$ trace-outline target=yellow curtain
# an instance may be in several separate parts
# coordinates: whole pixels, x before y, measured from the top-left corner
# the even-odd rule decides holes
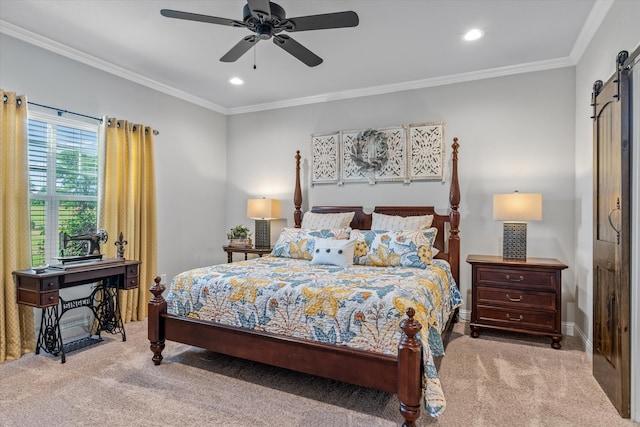
[[[141,261],[138,289],[119,292],[119,300],[123,322],[142,320],[147,316],[147,305],[150,295],[148,290],[157,272],[157,238],[155,168],[152,128],[106,117],[100,127],[99,136],[100,152],[98,222],[98,227],[107,230],[111,242],[117,240],[121,231],[126,244],[124,258]],[[116,258],[116,246],[110,243],[105,245],[103,253],[110,258]]]
[[[27,102],[26,97],[0,89],[0,173],[2,185],[0,204],[2,214],[0,218],[0,234],[2,238],[0,249],[0,363],[20,358],[24,354],[35,351],[35,333],[33,308],[17,304],[16,288],[12,272],[21,269],[26,269],[31,267],[28,180]]]

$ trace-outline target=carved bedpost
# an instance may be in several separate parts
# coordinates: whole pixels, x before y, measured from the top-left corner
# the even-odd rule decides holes
[[[293,200],[295,208],[294,213],[294,218],[295,228],[301,228],[302,214],[301,208],[302,202],[302,194],[300,180],[300,162],[301,158],[300,151],[297,149],[295,158],[296,160],[296,174],[295,181],[294,198]]]
[[[165,347],[165,339],[164,322],[161,318],[161,314],[166,313],[167,309],[167,304],[162,295],[165,288],[160,282],[161,278],[157,275],[154,279],[154,285],[149,289],[153,296],[148,304],[148,338],[150,342],[150,348],[154,355],[152,358],[154,364],[159,365],[163,359],[162,352]]]
[[[398,348],[398,390],[397,395],[400,402],[400,412],[405,420],[402,427],[413,427],[420,414],[420,409],[422,394],[422,374],[421,370],[422,350],[422,345],[420,341],[416,336],[420,331],[422,326],[418,321],[414,319],[415,312],[414,308],[408,308],[406,312],[408,317],[401,322],[400,326],[403,332]]]
[[[452,155],[452,173],[449,200],[451,209],[449,214],[450,218],[450,222],[449,245],[448,250],[450,255],[449,260],[453,276],[458,286],[460,285],[459,278],[459,266],[460,244],[459,232],[460,214],[458,210],[460,201],[460,191],[458,179],[458,138],[454,138],[452,146],[453,150]]]

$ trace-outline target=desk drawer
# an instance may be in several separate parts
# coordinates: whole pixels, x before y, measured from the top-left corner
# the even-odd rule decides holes
[[[124,280],[124,284],[123,288],[127,290],[132,289],[136,289],[138,288],[139,278],[138,276],[130,277],[132,276],[126,276]]]
[[[477,268],[476,284],[492,284],[514,286],[526,286],[552,289],[556,289],[556,273],[552,271],[546,271],[526,269],[515,269],[496,267],[489,267],[486,266]]]
[[[27,305],[35,307],[43,307],[54,306],[59,303],[59,295],[58,291],[45,292],[41,292],[34,290],[19,288],[18,291],[18,303]]]
[[[479,324],[499,326],[513,330],[517,330],[536,331],[554,333],[559,333],[559,325],[556,325],[556,313],[548,311],[540,311],[512,308],[492,307],[477,305],[476,309],[477,313],[476,318]]]
[[[556,310],[556,292],[541,292],[524,289],[519,289],[511,288],[478,286],[476,290],[477,304],[486,305],[497,305],[518,308],[529,308],[549,310]]]
[[[92,270],[73,271],[67,272],[65,276],[61,276],[66,288],[70,283],[73,287],[79,284],[89,283],[107,278],[113,276],[122,275],[123,270],[122,267],[116,266],[112,267]]]
[[[55,291],[59,289],[58,276],[48,277],[31,277],[17,276],[17,284],[18,288],[26,289],[34,291],[46,292],[51,291]]]
[[[131,264],[133,265],[128,265],[126,269],[126,275],[129,276],[137,276],[138,274],[138,264]]]

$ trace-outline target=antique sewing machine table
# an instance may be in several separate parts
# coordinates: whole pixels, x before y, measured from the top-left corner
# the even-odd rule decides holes
[[[123,341],[127,340],[120,312],[118,291],[138,288],[138,269],[140,261],[117,259],[103,259],[96,261],[82,263],[61,265],[48,268],[43,273],[37,273],[33,270],[21,270],[13,272],[17,290],[18,303],[42,309],[42,316],[36,349],[36,355],[42,349],[56,356],[61,354],[61,363],[65,363],[65,353],[102,341],[100,334],[103,330],[112,334],[121,333]],[[91,335],[69,343],[63,343],[60,328],[60,319],[65,312],[78,307],[87,307],[92,310],[97,321],[97,337]],[[99,283],[88,297],[66,301],[58,294],[61,289],[95,282]]]

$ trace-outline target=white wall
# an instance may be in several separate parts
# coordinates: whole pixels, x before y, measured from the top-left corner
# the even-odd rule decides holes
[[[447,211],[449,182],[414,182],[409,185],[398,183],[323,185],[309,186],[310,136],[315,133],[444,120],[449,166],[452,137],[458,137],[460,142],[459,171],[461,191],[461,288],[466,301],[470,301],[470,268],[464,261],[469,253],[501,255],[502,223],[492,220],[492,194],[515,191],[543,193],[543,221],[529,223],[528,255],[557,258],[571,267],[562,274],[564,284],[573,284],[574,224],[574,68],[566,68],[411,91],[233,116],[228,117],[228,133],[227,228],[241,222],[254,227],[245,217],[246,199],[251,197],[270,196],[281,199],[287,223],[293,225],[294,153],[301,149],[303,160],[303,194],[306,207],[324,204],[350,204],[367,206],[403,204],[407,205],[434,204],[442,214]],[[564,320],[573,321],[572,286],[566,286],[563,294]],[[274,240],[278,231],[272,230]]]
[[[593,282],[592,273],[593,175],[593,168],[592,109],[589,104],[593,83],[597,80],[607,81],[615,71],[615,60],[621,50],[632,51],[640,45],[640,2],[633,0],[615,0],[606,17],[576,66],[576,140],[575,144],[576,204],[575,218],[576,230],[576,261],[575,265],[576,277],[576,326],[591,344],[592,336],[592,290]],[[635,395],[632,395],[632,418],[640,421],[640,376],[638,363],[640,351],[638,324],[632,325],[632,339],[636,346],[632,350],[633,387]],[[632,313],[638,313],[640,307],[637,298],[632,303]],[[636,291],[639,285],[636,281],[632,286]]]
[[[226,159],[226,117],[212,111],[161,93],[4,35],[0,33],[0,88],[26,95],[30,101],[97,117],[108,115],[151,126],[161,133],[155,137],[155,151],[157,182],[158,238],[158,273],[166,273],[169,278],[183,270],[224,260],[220,254],[224,238]],[[64,317],[71,321],[73,311]],[[111,236],[116,236],[116,231],[108,230]]]

